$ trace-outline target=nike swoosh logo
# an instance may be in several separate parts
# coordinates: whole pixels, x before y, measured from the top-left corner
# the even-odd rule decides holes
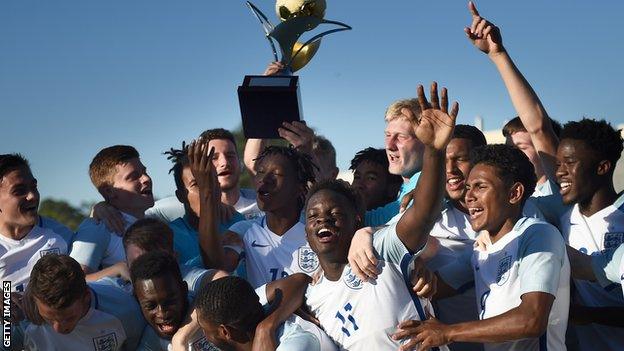
[[[265,245],[257,244],[255,240],[254,240],[251,245],[253,247],[267,247],[270,245]]]

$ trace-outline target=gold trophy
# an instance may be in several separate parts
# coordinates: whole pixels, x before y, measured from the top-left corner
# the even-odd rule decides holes
[[[279,138],[277,130],[285,120],[289,122],[303,119],[299,89],[298,77],[291,74],[306,66],[318,50],[322,38],[328,34],[353,29],[344,23],[324,19],[326,4],[325,0],[276,0],[276,11],[280,21],[279,25],[273,26],[266,16],[251,2],[247,2],[247,6],[261,23],[271,47],[275,61],[280,61],[285,67],[280,75],[268,76],[246,75],[242,85],[238,87],[239,103],[242,117],[244,134],[248,138]],[[304,42],[299,41],[300,37],[306,32],[313,30],[322,24],[334,25],[338,27],[316,34]],[[276,42],[280,50],[281,60],[276,49]]]

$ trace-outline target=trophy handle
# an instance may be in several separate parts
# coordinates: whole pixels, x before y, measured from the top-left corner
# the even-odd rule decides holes
[[[335,24],[341,27],[339,28],[332,29],[318,34],[314,36],[305,42],[303,44],[291,57],[286,66],[289,67],[295,58],[302,50],[302,49],[316,41],[320,41],[321,38],[329,34],[342,31],[350,30],[353,28],[346,24],[336,21],[324,20],[320,23]]]
[[[270,35],[274,28],[273,26],[266,16],[254,5],[249,1],[245,2],[254,15],[258,20],[261,24],[265,32],[266,37],[271,47],[274,58],[274,61],[279,61],[277,51],[274,43]]]

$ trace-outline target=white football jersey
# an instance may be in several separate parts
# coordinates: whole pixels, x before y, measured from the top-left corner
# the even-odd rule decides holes
[[[440,268],[452,263],[461,255],[471,254],[477,234],[472,228],[469,221],[469,216],[456,208],[451,203],[447,201],[441,215],[432,228],[430,235],[438,240],[440,244],[435,256],[427,262],[427,267],[432,271],[436,271]],[[475,296],[474,281],[459,289],[459,295],[437,300],[433,302],[437,318],[444,323],[449,324],[478,320],[477,308],[475,304]],[[483,350],[482,344],[474,343],[456,343],[449,345],[450,350],[464,351]]]
[[[229,230],[240,235],[244,243],[244,251],[247,279],[254,288],[275,280],[282,278],[294,273],[303,273],[310,274],[319,268],[319,262],[317,256],[308,246],[304,226],[301,222],[297,222],[294,226],[281,236],[271,232],[266,223],[266,215],[255,219],[239,222],[233,225]]]
[[[462,267],[472,267],[476,292],[476,299],[480,319],[487,319],[504,313],[520,305],[522,295],[531,292],[543,292],[553,295],[555,299],[549,315],[549,322],[546,333],[539,338],[526,339],[502,343],[483,344],[486,350],[542,350],[544,346],[549,350],[565,350],[565,334],[568,320],[570,267],[561,235],[555,227],[539,219],[523,217],[517,222],[512,230],[493,244],[489,245],[485,251],[475,249],[470,256],[464,255],[455,263],[442,268],[439,272],[444,281],[455,288],[465,284],[469,279],[467,271],[462,272]]]
[[[45,255],[50,254],[67,254],[69,244],[58,234],[49,229],[45,229],[38,226],[34,226],[29,233],[20,240],[14,240],[5,236],[0,234],[0,278],[4,281],[11,281],[11,291],[16,292],[16,291],[23,292],[28,283],[32,269],[38,260]]]
[[[410,254],[396,234],[396,224],[381,229],[374,234],[373,245],[379,257],[379,267],[380,273],[374,282],[363,283],[353,274],[349,265],[345,266],[342,277],[336,281],[330,281],[319,271],[313,284],[309,286],[306,292],[306,304],[315,315],[327,333],[342,350],[396,350],[402,343],[391,338],[399,323],[406,320],[426,320],[426,311],[433,315],[433,310],[428,300],[417,298],[407,286],[414,256]],[[448,350],[447,346],[433,349]]]
[[[116,263],[126,260],[121,234],[110,231],[103,222],[97,222],[91,218],[86,218],[80,225],[75,236],[70,255],[73,258],[82,265],[91,268],[91,273],[113,265]],[[125,213],[122,213],[126,229],[138,219]]]
[[[77,351],[92,351],[135,350],[145,325],[138,305],[132,296],[124,292],[108,280],[101,280],[88,284],[91,292],[91,307],[85,316],[80,320],[75,328],[71,333],[63,335],[55,332],[53,328],[48,324],[37,325],[31,324],[26,328],[24,345],[26,350]]]
[[[614,250],[624,242],[624,207],[608,206],[589,217],[583,216],[580,211],[577,204],[561,218],[562,233],[570,246],[588,255],[599,255],[608,250]],[[575,326],[581,349],[619,350],[624,344],[624,329],[594,324]],[[576,290],[575,297],[581,305],[592,307],[619,306],[624,308],[624,297],[618,284],[611,284],[604,288],[598,283],[578,280],[574,280]]]

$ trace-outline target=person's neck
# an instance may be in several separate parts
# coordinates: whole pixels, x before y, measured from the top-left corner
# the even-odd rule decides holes
[[[323,273],[326,278],[331,281],[338,281],[341,277],[345,267],[348,263],[345,258],[344,262],[338,261],[331,262],[327,260],[320,260],[320,264],[323,270]]]
[[[284,213],[271,212],[267,212],[266,219],[267,223],[267,227],[274,233],[279,236],[283,235],[298,222],[300,217],[300,213],[297,209],[297,205],[296,207],[290,209],[286,208],[280,210]]]
[[[520,218],[521,214],[521,210],[511,216],[508,216],[507,218],[499,227],[489,231],[490,239],[491,243],[494,244],[503,237],[507,234],[512,231],[516,223]]]
[[[240,197],[240,188],[237,184],[237,186],[221,192],[221,202],[227,205],[234,206],[238,201]]]
[[[616,199],[617,199],[618,195],[615,191],[612,182],[597,189],[591,197],[585,201],[579,201],[579,209],[582,215],[588,217],[613,204]]]
[[[462,212],[468,214],[469,212],[466,205],[464,201],[451,199],[450,201],[452,206]]]
[[[21,240],[33,229],[34,225],[26,226],[17,226],[6,223],[0,223],[0,235],[8,238],[14,240]]]
[[[190,226],[190,227],[196,231],[198,231],[199,221],[199,217],[192,212],[186,212],[185,217],[186,220]]]

